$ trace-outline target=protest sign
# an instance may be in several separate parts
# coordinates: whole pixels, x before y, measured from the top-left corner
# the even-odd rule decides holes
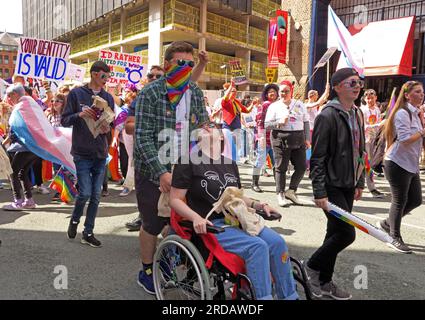
[[[76,81],[80,82],[84,82],[84,77],[86,73],[86,68],[70,63],[69,65],[68,72],[66,78],[66,80]]]
[[[236,85],[240,85],[247,84],[248,82],[248,80],[242,68],[240,60],[233,60],[228,62],[231,70],[232,76],[234,78],[235,82]]]
[[[130,82],[134,84],[138,84],[147,74],[147,66],[142,64],[142,57],[139,55],[135,55],[124,53],[115,52],[111,51],[101,50],[99,54],[99,59],[104,62],[110,67],[111,71],[111,77],[108,83],[111,85],[117,85],[119,84],[124,85]]]
[[[38,79],[56,81],[64,81],[67,73],[69,55],[70,53],[70,44],[53,41],[21,37],[19,43],[19,47],[15,71],[15,75],[16,75]]]
[[[273,83],[277,82],[278,78],[278,68],[266,68],[266,74],[267,82],[269,83]]]

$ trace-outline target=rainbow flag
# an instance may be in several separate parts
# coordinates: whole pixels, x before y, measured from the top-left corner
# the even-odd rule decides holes
[[[74,200],[78,193],[70,176],[61,168],[53,180],[49,187],[57,192],[61,194],[61,199],[63,202],[68,204]]]

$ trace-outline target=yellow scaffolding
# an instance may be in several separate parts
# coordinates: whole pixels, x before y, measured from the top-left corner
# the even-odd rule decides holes
[[[265,73],[266,65],[262,63],[254,61],[251,61],[251,79],[257,81],[266,83],[267,80],[266,79]]]
[[[269,15],[270,11],[279,9],[280,5],[275,2],[268,0],[253,0],[252,3],[252,10],[258,14],[268,17],[269,17]]]
[[[246,25],[218,15],[208,12],[207,15],[207,32],[216,36],[229,39],[235,40],[246,45],[247,41],[247,34]]]
[[[112,26],[111,40],[112,42],[116,42],[120,41],[121,29],[121,24],[119,21],[118,23],[114,23]]]
[[[200,9],[196,7],[189,5],[179,1],[174,0],[170,0],[164,3],[163,21],[163,27],[170,25],[177,25],[184,28],[195,31],[200,32]]]
[[[248,43],[253,46],[263,49],[267,49],[268,44],[267,43],[268,35],[266,30],[262,30],[251,26],[249,28],[249,38]]]
[[[127,22],[128,20],[124,34],[124,38],[128,38],[138,34],[144,33],[148,31],[149,27],[149,13],[150,12],[146,11],[130,17],[128,17]]]

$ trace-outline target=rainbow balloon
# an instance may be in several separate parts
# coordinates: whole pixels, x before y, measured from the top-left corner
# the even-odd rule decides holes
[[[330,214],[343,221],[364,232],[385,243],[392,243],[392,238],[385,232],[370,224],[364,220],[352,214],[329,202],[328,201],[328,206],[330,210]]]

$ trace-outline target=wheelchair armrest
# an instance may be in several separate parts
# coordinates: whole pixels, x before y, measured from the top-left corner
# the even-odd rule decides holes
[[[211,226],[207,225],[207,232],[212,234],[216,234],[225,232],[225,229],[221,227]],[[194,224],[190,221],[183,221],[179,222],[179,225],[185,228],[189,228],[190,230],[194,230],[193,225]]]
[[[272,212],[270,216],[267,216],[266,212],[263,210],[258,210],[255,212],[266,220],[269,221],[280,221],[282,219],[282,215],[278,213],[274,212]]]

